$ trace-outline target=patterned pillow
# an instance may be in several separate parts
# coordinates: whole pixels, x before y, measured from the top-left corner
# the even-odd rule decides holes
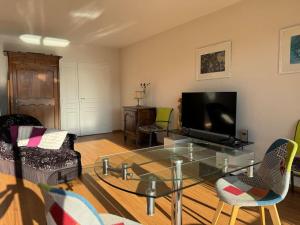
[[[33,129],[35,126],[19,126],[18,128],[18,132],[17,145],[18,147],[27,146],[29,142],[30,137]],[[40,126],[39,128],[41,128]]]
[[[43,135],[47,129],[45,128],[43,128],[33,127],[29,140],[28,145],[27,143],[27,147],[38,147],[38,146],[40,143]]]
[[[58,130],[54,129],[47,129],[43,135],[38,146],[40,148],[53,150],[57,150],[60,149],[68,133],[67,131]]]

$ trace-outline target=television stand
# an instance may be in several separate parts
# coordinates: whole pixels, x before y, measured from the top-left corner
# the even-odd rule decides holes
[[[241,140],[237,138],[226,135],[218,134],[213,134],[209,132],[193,130],[194,129],[188,129],[190,130],[184,129],[180,130],[176,129],[178,130],[170,130],[168,135],[173,136],[170,134],[176,134],[173,138],[178,134],[177,138],[183,142],[183,140],[188,139],[193,139],[193,142],[197,143],[197,140],[204,141],[206,141],[222,145],[238,149],[243,149],[245,146],[253,144],[253,142],[246,142]]]

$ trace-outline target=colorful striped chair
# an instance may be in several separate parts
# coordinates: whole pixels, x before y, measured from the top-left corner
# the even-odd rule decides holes
[[[226,203],[233,206],[232,213],[230,221],[230,225],[234,225],[237,217],[238,212],[240,207],[251,207],[260,206],[261,220],[263,225],[265,224],[265,207],[269,210],[274,225],[279,225],[281,224],[276,205],[278,203],[284,199],[288,192],[292,164],[297,151],[298,146],[296,142],[284,139],[277,139],[270,147],[266,153],[260,167],[253,177],[249,177],[245,175],[231,176],[219,179],[216,184],[217,193],[220,199],[216,213],[212,223],[213,225],[217,224],[218,219],[221,213],[224,203]]]
[[[54,188],[43,184],[39,184],[43,194],[45,202],[45,211],[46,215],[47,225],[141,225],[138,223],[115,215],[109,214],[99,214],[93,206],[84,198],[78,194],[60,189]]]

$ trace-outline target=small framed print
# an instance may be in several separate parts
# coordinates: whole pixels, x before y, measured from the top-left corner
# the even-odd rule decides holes
[[[300,72],[300,25],[296,25],[298,26],[295,26],[283,29],[280,32],[280,42],[279,61],[279,74],[284,74],[295,73]]]
[[[228,42],[224,42],[212,45],[207,46],[196,50],[196,79],[199,80],[211,79],[231,77],[230,68],[231,70],[231,41],[226,41]]]

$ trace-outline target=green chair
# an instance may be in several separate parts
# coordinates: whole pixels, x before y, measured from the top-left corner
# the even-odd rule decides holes
[[[298,151],[295,158],[292,166],[291,177],[291,187],[292,193],[294,190],[294,176],[299,177],[300,177],[300,151]],[[295,132],[294,140],[300,147],[300,120],[299,120],[296,127]]]
[[[140,126],[138,129],[138,132],[146,134],[150,135],[149,136],[149,146],[152,146],[152,138],[153,134],[161,132],[166,131],[168,136],[170,122],[171,116],[173,109],[171,108],[157,108],[156,111],[156,119],[154,124],[144,126]]]

